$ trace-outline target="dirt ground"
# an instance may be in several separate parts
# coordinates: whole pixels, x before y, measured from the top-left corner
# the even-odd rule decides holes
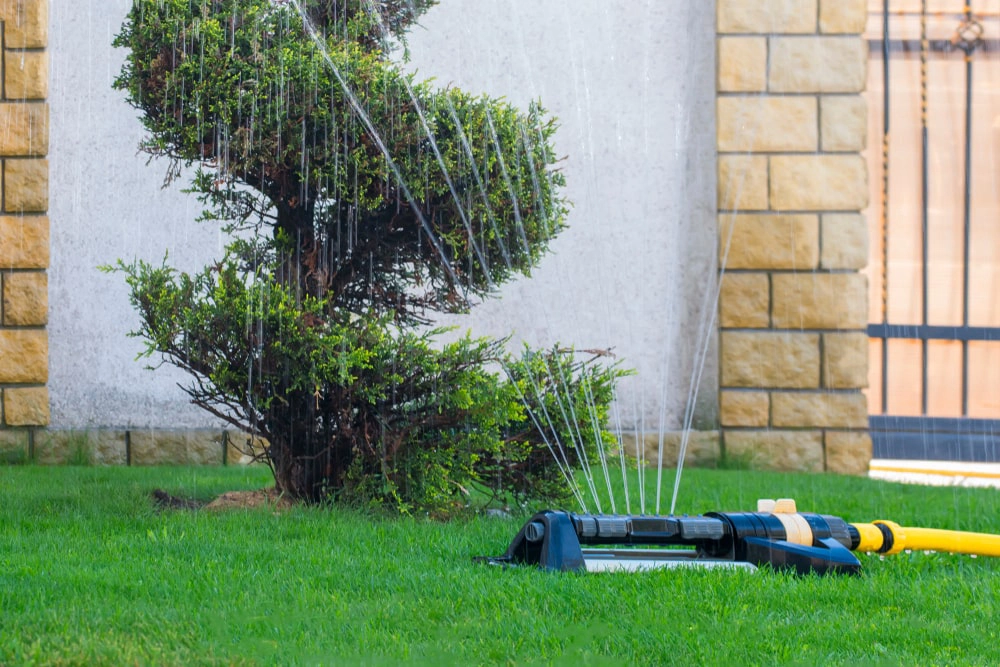
[[[232,491],[224,493],[207,503],[185,498],[174,496],[160,489],[153,491],[151,495],[158,509],[183,509],[215,511],[256,508],[262,506],[268,506],[277,511],[286,510],[292,507],[293,503],[290,498],[280,495],[274,487],[268,489],[241,491]]]

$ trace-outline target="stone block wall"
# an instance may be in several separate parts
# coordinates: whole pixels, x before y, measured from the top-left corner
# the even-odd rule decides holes
[[[867,47],[861,36],[867,16],[866,0],[717,0],[717,103],[719,258],[723,267],[719,306],[720,338],[720,416],[724,455],[765,468],[864,474],[872,454],[863,389],[867,383],[867,289],[865,276],[858,271],[867,264],[867,223],[860,211],[868,205],[867,167],[860,153],[866,146],[867,111],[862,92],[866,81]]]
[[[717,120],[719,257],[724,269],[720,297],[720,421],[724,454],[770,468],[863,473],[872,454],[863,389],[867,379],[866,280],[859,271],[867,263],[866,222],[859,212],[867,205],[867,173],[860,151],[866,146],[866,108],[861,93],[866,78],[867,52],[861,36],[866,18],[866,0],[717,0]],[[0,67],[0,435],[0,458],[17,454],[54,462],[81,458],[109,463],[152,463],[148,439],[177,441],[172,454],[179,461],[231,460],[227,440],[214,431],[183,434],[110,432],[100,434],[44,431],[48,421],[47,269],[49,261],[48,154],[48,0],[0,0],[3,40]],[[709,464],[717,454],[714,432],[696,449]]]
[[[0,0],[0,23],[3,33],[0,72],[0,170],[2,174],[2,203],[0,213],[0,450],[0,454],[29,447],[33,428],[49,424],[48,380],[48,343],[46,331],[48,308],[46,271],[49,261],[48,182],[48,69],[46,49],[48,32],[48,0]]]

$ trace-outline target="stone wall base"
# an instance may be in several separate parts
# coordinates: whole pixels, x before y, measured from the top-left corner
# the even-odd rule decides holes
[[[0,430],[0,464],[20,463],[96,465],[240,465],[252,463],[263,450],[263,441],[236,430],[214,429],[114,429],[68,430],[24,428]],[[724,446],[720,431],[692,431],[688,439],[685,464],[697,467],[733,467],[801,472],[828,472],[862,475],[867,473],[871,450],[871,439],[866,431],[798,430],[727,430]],[[648,468],[659,466],[661,445],[663,468],[675,468],[682,439],[681,431],[624,434],[622,440],[626,455],[633,460],[642,457]]]
[[[692,431],[688,439],[685,464],[697,467],[719,467],[796,472],[827,472],[839,474],[867,475],[872,454],[872,442],[867,430],[787,429],[727,429],[724,434],[719,431]],[[623,434],[622,439],[626,454],[633,459],[642,455],[647,467],[654,468],[659,466],[661,442],[663,468],[676,468],[682,437],[681,432],[666,432],[662,436],[656,432],[643,434]]]
[[[95,465],[233,465],[253,463],[255,455],[263,451],[262,441],[236,430],[214,429],[99,429],[77,430],[39,429],[11,429],[0,431],[0,463],[19,463]]]

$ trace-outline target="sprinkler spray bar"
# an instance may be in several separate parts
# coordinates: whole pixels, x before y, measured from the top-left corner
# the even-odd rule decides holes
[[[853,552],[899,553],[905,549],[945,551],[955,553],[1000,556],[1000,536],[965,532],[903,527],[887,520],[864,524],[847,523],[839,517],[798,512],[792,499],[758,501],[757,512],[713,512],[700,516],[629,516],[579,514],[548,510],[536,514],[520,530],[503,556],[478,560],[499,565],[532,565],[548,570],[571,571],[635,570],[682,566],[713,566],[754,568],[761,565],[803,573],[860,573],[861,564]]]

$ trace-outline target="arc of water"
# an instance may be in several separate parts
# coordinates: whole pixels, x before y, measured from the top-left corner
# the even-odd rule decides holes
[[[443,248],[420,209],[383,141],[357,97],[349,87],[308,17],[297,0],[289,0],[299,12],[308,35],[316,44],[359,118],[386,159],[386,164],[396,177],[405,198],[417,216],[432,245],[441,257],[445,269],[456,286],[460,284]],[[441,153],[422,108],[408,81],[403,78],[404,85],[414,105],[462,220],[488,283],[494,287],[488,272],[488,264],[481,248],[477,245],[470,221],[445,164]],[[503,178],[512,197],[516,226],[526,253],[530,252],[516,191],[502,153],[493,117],[487,107],[486,117]],[[586,505],[580,492],[563,446],[554,430],[555,448],[547,438],[536,415],[529,409],[530,414],[578,501],[586,512]],[[542,199],[540,178],[534,165],[531,142],[523,122],[518,127],[526,155],[536,201],[547,232],[551,235],[551,222]],[[463,128],[449,99],[449,110],[459,132],[463,148],[470,158],[476,180],[487,209],[490,222],[496,232],[496,220],[488,201],[484,186]],[[600,456],[611,503],[614,511],[614,501],[603,443],[595,417],[595,436],[598,440]],[[595,501],[600,504],[592,472],[583,452],[584,473]],[[551,424],[552,420],[541,398],[537,380],[528,369],[533,387],[547,421]],[[619,448],[627,507],[630,512],[630,503],[625,466],[624,450]],[[498,234],[502,253],[510,269],[512,264],[511,255]],[[645,509],[644,487],[640,481],[640,499],[643,513]],[[569,424],[556,386],[558,402],[565,421]],[[620,437],[621,430],[620,416],[616,407],[615,414]],[[366,11],[372,12],[371,0],[365,0]],[[385,28],[380,19],[376,19],[384,38]],[[537,131],[544,146],[541,126],[536,126]],[[642,454],[637,451],[642,478]],[[517,386],[523,402],[526,398]],[[562,462],[556,452],[556,447],[562,455]],[[576,427],[582,446],[578,423]],[[572,423],[576,423],[575,412]]]
[[[591,426],[595,436],[598,450],[598,454],[601,464],[607,488],[608,495],[613,515],[617,513],[615,498],[612,488],[611,480],[604,441],[596,410],[596,402],[587,376],[583,375],[581,380],[587,403]]]
[[[646,514],[645,493],[645,448],[646,428],[644,412],[641,407],[644,402],[642,399],[643,390],[640,390],[640,396],[638,400],[633,392],[633,420],[638,422],[639,426],[639,432],[635,439],[636,459],[640,513]]]
[[[405,181],[399,168],[363,106],[350,88],[311,21],[298,0],[289,0],[300,15],[307,34],[317,47],[320,53],[334,75],[355,112],[376,145],[383,154],[389,167],[395,176],[405,198],[417,217],[432,246],[441,258],[443,267],[456,288],[462,286],[448,258],[443,246],[430,225]]]
[[[560,394],[560,383],[553,377],[548,364],[546,364],[546,373],[555,390],[556,400],[574,447],[577,448],[578,456],[583,469],[584,475],[598,512],[602,512],[601,504],[589,463],[589,458],[586,452],[585,443],[579,428],[579,424],[576,417],[573,399],[565,378],[565,369],[559,363],[560,379],[566,394],[566,399],[569,409],[568,416]]]
[[[674,514],[680,484],[684,461],[689,442],[695,407],[711,340],[708,331],[714,326],[722,282],[720,277],[716,282],[715,289],[707,291],[706,296],[711,297],[707,306],[709,310],[709,317],[702,323],[706,325],[699,328],[699,340],[703,341],[697,353],[694,367],[692,372],[689,396],[685,411],[681,441],[678,456],[678,464],[670,510],[670,514]],[[730,227],[723,258],[720,268],[720,276],[725,270],[725,260],[727,259],[731,240],[732,229]]]
[[[496,288],[487,270],[487,261],[481,248],[476,245],[474,232],[443,159],[435,137],[427,121],[422,108],[408,81],[404,77],[403,82],[409,94],[430,142],[431,146],[453,198],[458,206],[459,214],[470,237],[470,241],[483,268],[485,276],[491,288]],[[487,217],[497,237],[501,252],[509,269],[513,270],[512,257],[500,233],[484,184],[462,124],[451,100],[446,98],[450,114],[456,125],[464,151],[468,155],[477,185],[487,210]],[[504,179],[512,198],[516,227],[519,231],[526,254],[530,251],[513,183],[506,166],[490,109],[485,110],[492,139]],[[536,197],[539,192],[538,183],[533,164],[529,160],[529,166],[535,185]],[[539,201],[544,216],[544,204]],[[365,6],[371,6],[369,1]]]
[[[451,117],[456,126],[463,149],[469,158],[475,181],[486,210],[487,218],[492,227],[502,254],[509,270],[513,271],[512,259],[498,226],[494,212],[485,188],[485,184],[478,168],[474,154],[456,110],[450,98],[446,96],[447,105]]]
[[[525,232],[519,203],[514,186],[505,162],[500,145],[492,114],[487,106],[485,112],[488,126],[502,176],[511,195],[512,201],[512,206],[515,219],[515,225],[519,233],[520,239],[526,256],[530,256],[530,249]]]
[[[690,381],[688,399],[684,417],[681,441],[678,453],[678,463],[670,509],[670,515],[675,512],[686,454],[688,448],[695,407],[711,340],[709,333],[715,325],[722,285],[722,277],[726,270],[735,224],[730,224],[728,229],[715,283],[706,289],[705,300],[702,305],[703,318],[698,334],[702,343],[697,353]],[[743,185],[741,181],[734,194],[737,201]],[[756,134],[759,129],[759,124],[750,130],[750,134]]]
[[[540,180],[534,165],[532,150],[532,146],[529,140],[528,134],[522,121],[519,125],[519,130],[528,160],[527,161],[535,194],[535,201],[538,206],[541,218],[544,222],[547,235],[550,239],[553,232],[551,226],[551,220],[549,216],[544,202],[541,197]],[[535,125],[539,135],[540,147],[545,145],[544,138],[540,125]]]
[[[663,480],[663,466],[665,437],[667,426],[667,381],[669,373],[669,352],[674,349],[674,344],[677,337],[677,329],[671,325],[667,330],[661,369],[661,386],[659,425],[656,513],[660,515]],[[679,154],[685,154],[682,148],[685,144],[685,138],[689,135],[690,113],[681,102],[677,102],[676,107],[680,120],[675,124],[675,134],[674,141]],[[682,244],[670,244],[668,266],[678,266],[682,264]],[[687,192],[689,188],[687,170],[682,175],[681,199],[679,211],[689,210]],[[677,464],[678,468],[682,465],[684,454],[680,453],[681,462]],[[681,441],[685,438],[682,427]],[[684,447],[686,453],[686,443]]]
[[[552,426],[552,435],[559,451],[562,455],[564,464],[569,472],[570,479],[577,495],[585,512],[587,511],[577,482],[574,474],[572,466],[569,462],[566,450],[561,441],[555,428],[555,423],[548,411],[541,393],[541,384],[532,371],[529,363],[525,363],[525,368],[527,373],[537,401],[542,410],[542,414],[546,423]],[[557,400],[558,398],[558,388],[557,390]]]
[[[620,466],[625,497],[626,513],[631,514],[630,495],[627,476],[627,467],[625,457],[625,452],[622,423],[619,405],[619,401],[616,388],[612,388],[612,409],[614,417],[617,438],[619,445],[618,449]]]
[[[435,138],[420,104],[408,81],[403,77],[403,83],[413,103],[458,210],[490,286],[494,287],[489,275],[486,259],[482,251],[476,244],[473,230],[446,166]],[[489,203],[488,197],[472,151],[459,118],[451,100],[447,99],[449,111],[459,133],[464,150],[469,157],[476,181],[487,210],[489,220],[495,231],[508,267],[512,268],[511,257],[504,244],[497,228],[495,216]],[[526,254],[530,252],[513,184],[504,161],[492,115],[487,106],[485,110],[491,135],[504,179],[512,198],[516,222]],[[540,183],[532,160],[530,144],[523,126],[518,126],[524,145],[536,197],[543,220],[548,221],[544,203],[541,199]],[[553,436],[563,459],[560,468],[585,512],[586,506],[577,484],[564,447],[553,428]],[[583,440],[576,425],[585,477],[597,508],[601,511],[599,498],[583,445]],[[549,378],[553,382],[558,405],[572,438],[572,427],[565,413],[557,384],[551,376],[551,372],[546,368]],[[528,368],[534,390],[547,422],[553,424],[540,394],[538,382]],[[384,40],[386,36],[384,24],[372,5],[371,0],[366,0],[365,9],[378,24]],[[554,451],[535,415],[532,418],[554,456]],[[550,226],[546,223],[546,230],[551,234]],[[523,401],[525,397],[517,387]],[[569,395],[571,412],[573,409]],[[303,15],[303,21],[309,20]]]
[[[659,437],[658,442],[657,465],[656,513],[660,514],[663,462],[663,455],[666,421],[666,400],[667,396],[666,385],[666,361],[665,358],[661,368],[661,393],[660,397],[661,407],[659,418],[658,431]]]
[[[502,366],[509,380],[514,387],[521,401],[555,461],[567,484],[583,512],[588,513],[585,501],[566,458],[564,451],[562,460],[552,444],[534,411],[530,408],[530,404],[520,387],[515,376],[511,373],[509,367],[501,361]],[[532,378],[532,383],[535,393],[544,412],[544,404],[541,400],[537,386]],[[553,435],[561,452],[562,448],[553,428]],[[533,376],[529,371],[529,375]]]
[[[451,195],[456,205],[460,217],[469,236],[469,241],[482,267],[483,272],[490,289],[497,289],[489,272],[488,260],[482,249],[476,242],[472,226],[441,153],[434,133],[431,129],[422,106],[414,92],[407,77],[402,75],[400,78],[413,104]],[[380,15],[371,0],[365,0],[364,5],[366,11],[379,27],[383,40],[387,40],[387,31]]]

